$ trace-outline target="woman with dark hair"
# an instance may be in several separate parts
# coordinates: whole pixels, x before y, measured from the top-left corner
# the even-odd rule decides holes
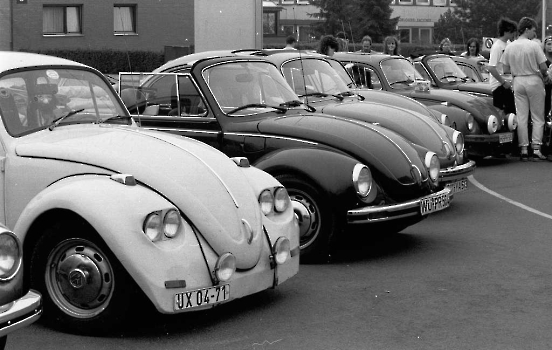
[[[397,55],[399,55],[399,42],[397,38],[393,36],[387,36],[384,40],[383,47],[384,45],[384,54]]]
[[[467,42],[466,47],[466,51],[461,54],[462,57],[473,57],[481,58],[483,57],[480,53],[480,45],[479,41],[475,38],[470,38]]]
[[[334,53],[339,51],[339,43],[337,39],[333,36],[331,35],[327,35],[322,37],[319,44],[319,48],[318,52],[325,55],[329,56],[333,56]]]

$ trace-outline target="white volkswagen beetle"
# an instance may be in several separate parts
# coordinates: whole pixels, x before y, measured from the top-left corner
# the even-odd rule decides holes
[[[249,165],[246,158],[230,158],[206,144],[183,137],[138,128],[106,78],[93,68],[65,59],[28,53],[0,52],[0,164],[1,168],[0,217],[23,240],[26,274],[31,286],[42,293],[44,300],[44,321],[67,330],[90,333],[108,330],[142,307],[143,296],[161,313],[171,314],[208,308],[276,286],[297,273],[299,264],[298,226],[285,188],[270,175]]]

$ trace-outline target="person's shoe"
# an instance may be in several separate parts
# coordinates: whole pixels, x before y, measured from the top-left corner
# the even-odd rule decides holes
[[[548,159],[539,151],[541,150],[533,150],[532,159],[534,161],[542,161]]]
[[[528,153],[521,153],[520,156],[520,161],[525,162],[526,162],[529,160],[529,156]]]
[[[552,154],[550,154],[547,156],[547,160],[552,162]]]

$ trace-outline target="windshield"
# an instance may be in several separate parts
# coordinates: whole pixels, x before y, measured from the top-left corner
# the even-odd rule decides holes
[[[99,122],[115,116],[124,116],[128,115],[125,109],[119,102],[107,84],[97,74],[88,71],[72,69],[59,69],[41,69],[20,71],[0,78],[0,109],[3,122],[9,134],[13,136],[19,136],[37,131],[50,126],[58,119],[60,125],[65,124]]]
[[[436,57],[428,60],[427,65],[433,72],[438,80],[442,82],[449,83],[462,82],[467,80],[467,76],[450,57]]]
[[[298,97],[292,90],[275,66],[267,62],[253,61],[255,62],[233,62],[212,66],[203,71],[202,75],[213,95],[221,110],[226,113],[237,110],[230,115],[235,116],[256,114],[275,109],[269,106],[284,106],[292,101],[299,101]]]
[[[410,62],[408,60],[399,58],[391,58],[393,59],[382,60],[380,64],[383,72],[391,88],[396,89],[404,89],[412,86],[418,80],[424,80],[423,78]]]
[[[347,69],[339,62],[332,59],[330,59],[329,62],[330,64],[338,74],[339,76],[345,83],[349,88],[354,88],[358,87],[356,85],[347,71]]]
[[[287,81],[298,95],[302,96],[310,94],[320,93],[330,95],[335,95],[350,91],[343,80],[332,66],[325,61],[314,59],[307,59],[303,60],[296,60],[283,64],[283,73]]]

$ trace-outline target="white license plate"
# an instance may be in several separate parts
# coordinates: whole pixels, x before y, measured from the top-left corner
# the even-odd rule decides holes
[[[467,179],[462,179],[457,181],[449,183],[446,184],[446,188],[450,189],[451,190],[450,194],[452,194],[462,192],[467,190],[468,188],[468,183]]]
[[[230,296],[230,285],[228,284],[219,286],[206,288],[185,292],[175,294],[174,299],[174,310],[177,311],[190,308],[206,305],[219,303],[228,300]]]
[[[425,197],[420,201],[420,210],[422,215],[425,215],[442,210],[448,207],[450,203],[449,198],[449,194],[445,193],[440,195],[436,194]]]
[[[499,143],[503,143],[512,142],[513,140],[513,133],[511,132],[509,133],[507,133],[499,134]]]

